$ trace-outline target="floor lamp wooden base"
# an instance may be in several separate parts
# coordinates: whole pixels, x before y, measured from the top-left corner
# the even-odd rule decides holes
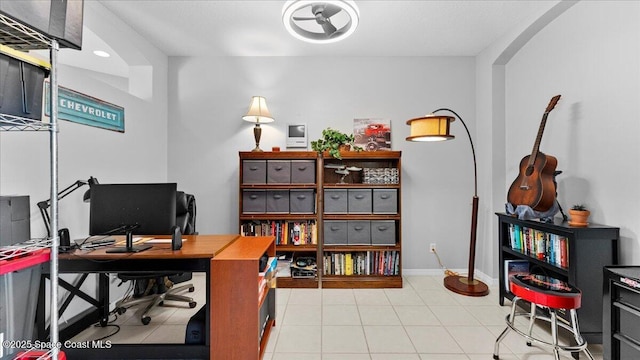
[[[448,289],[456,293],[468,296],[473,296],[477,297],[489,295],[489,290],[487,285],[480,281],[475,279],[469,280],[468,276],[450,275],[444,278],[444,286]]]

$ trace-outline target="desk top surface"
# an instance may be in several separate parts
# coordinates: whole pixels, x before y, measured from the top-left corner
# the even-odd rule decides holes
[[[106,252],[111,246],[85,250],[81,250],[77,249],[68,253],[63,253],[59,254],[59,259],[66,260],[83,259],[108,260],[112,260],[125,258],[130,259],[142,259],[183,258],[212,258],[218,254],[237,239],[241,236],[235,234],[230,234],[226,235],[182,235],[184,240],[181,249],[175,251],[171,249],[171,243],[153,243],[153,247],[144,251],[136,253],[108,253]],[[114,236],[117,244],[125,236]],[[171,237],[153,236],[154,239],[170,238]]]

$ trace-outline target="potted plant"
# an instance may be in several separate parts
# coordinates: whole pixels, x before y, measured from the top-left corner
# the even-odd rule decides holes
[[[354,141],[354,134],[346,134],[334,129],[327,128],[322,131],[322,136],[319,140],[311,141],[311,146],[312,150],[322,153],[322,152],[327,151],[333,157],[337,159],[341,159],[340,151],[348,151],[351,147]]]
[[[585,205],[581,204],[575,204],[569,211],[570,217],[569,226],[584,227],[588,226],[588,217],[590,216],[590,212]]]

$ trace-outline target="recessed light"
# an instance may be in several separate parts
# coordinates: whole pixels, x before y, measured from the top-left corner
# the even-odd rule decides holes
[[[100,50],[95,50],[93,53],[97,56],[106,58],[110,57],[110,54],[104,51]]]

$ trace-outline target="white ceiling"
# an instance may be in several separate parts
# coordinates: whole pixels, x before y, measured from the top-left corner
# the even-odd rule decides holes
[[[293,38],[285,31],[281,18],[284,1],[258,0],[223,1],[201,0],[141,0],[133,1],[111,0],[99,0],[103,5],[169,56],[370,56],[475,56],[483,49],[515,26],[532,12],[549,5],[542,1],[509,0],[425,1],[399,1],[355,0],[360,12],[361,22],[354,35],[336,44],[309,44]]]
[[[360,12],[360,24],[353,35],[341,42],[330,44],[309,44],[293,38],[284,28],[281,17],[284,1],[257,0],[84,0],[98,1],[168,56],[459,56],[474,56],[525,19],[549,6],[548,1],[532,0],[475,0],[457,1],[417,0],[407,1],[355,0]],[[91,52],[97,49],[110,50],[107,44],[91,31],[91,24],[85,24],[82,52],[61,53],[59,62],[127,77],[128,67],[117,54],[109,59],[97,59]]]

